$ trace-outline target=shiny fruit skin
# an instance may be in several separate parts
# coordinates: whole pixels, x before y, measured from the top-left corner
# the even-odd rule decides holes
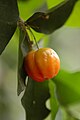
[[[52,78],[58,74],[60,67],[60,60],[57,54],[53,49],[49,48],[41,48],[38,50],[33,50],[31,51],[25,56],[24,61],[24,67],[26,74],[34,80],[38,82],[42,82],[51,78]]]

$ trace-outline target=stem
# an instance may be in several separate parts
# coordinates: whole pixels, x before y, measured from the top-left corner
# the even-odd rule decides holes
[[[27,41],[27,45],[28,43],[29,50],[32,50],[32,42],[31,42],[28,34],[26,30],[25,24],[23,20],[19,19],[17,23],[17,25],[25,34],[25,38]]]
[[[33,33],[29,27],[28,28],[32,35],[36,44],[37,48],[38,50],[39,48],[39,47],[35,37]]]

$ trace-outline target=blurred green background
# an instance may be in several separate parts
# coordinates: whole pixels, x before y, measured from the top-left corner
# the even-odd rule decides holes
[[[25,112],[21,104],[20,100],[23,94],[23,92],[18,98],[17,93],[17,75],[18,57],[18,47],[19,33],[18,28],[15,33],[10,42],[3,53],[0,57],[0,120],[25,120]],[[44,41],[41,45],[47,46],[52,48],[59,54],[61,62],[61,68],[70,72],[75,72],[80,71],[80,12],[79,14],[80,8],[80,1],[78,1],[70,17],[64,26],[56,31],[52,34],[48,36],[44,36]],[[18,5],[20,13],[21,18],[25,20],[31,16],[35,11],[43,11],[47,9],[47,7],[51,7],[62,1],[63,0],[39,0],[41,1],[33,0],[18,0]],[[79,119],[80,117],[80,109],[79,104],[75,106],[71,106],[70,109],[74,109],[77,111],[72,113],[77,115]],[[57,115],[56,120],[64,120],[61,116],[61,111],[59,110]],[[34,32],[35,36],[36,34],[36,39],[39,40],[43,36],[42,34],[38,34]],[[46,120],[51,120],[47,118]]]

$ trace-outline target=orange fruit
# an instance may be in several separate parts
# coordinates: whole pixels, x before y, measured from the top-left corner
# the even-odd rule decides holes
[[[57,54],[53,49],[49,48],[41,48],[37,50],[33,50],[31,51],[25,56],[24,61],[24,67],[26,74],[34,80],[38,82],[42,82],[49,79],[54,77],[58,74],[60,67],[60,60]]]

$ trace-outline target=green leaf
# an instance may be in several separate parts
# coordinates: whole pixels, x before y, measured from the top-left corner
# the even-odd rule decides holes
[[[28,31],[27,31],[23,21],[20,19],[19,18],[18,24],[17,22],[20,31],[19,44],[19,50],[18,65],[18,86],[17,91],[18,95],[25,89],[26,83],[26,79],[27,73],[25,73],[24,64],[24,58],[31,49],[32,51],[32,41],[30,39],[30,35],[29,37]]]
[[[42,82],[43,83],[37,82],[36,82],[33,80],[29,78],[29,80],[27,84],[26,90],[22,99],[22,104],[25,109],[26,113],[26,119],[29,120],[43,120],[46,116],[47,118],[47,114],[48,115],[50,111],[46,108],[45,104],[46,100],[50,97],[48,83],[48,81]]]
[[[19,52],[18,65],[18,89],[17,87],[18,96],[25,88],[25,84],[26,76],[27,76],[24,70],[24,65],[23,64],[24,58],[27,53],[29,50],[28,46],[29,48],[28,41],[29,37],[27,33],[27,31],[25,34],[24,29],[23,31],[20,27],[20,32],[19,45]]]
[[[56,89],[54,84],[52,80],[49,80],[49,86],[50,96],[50,100],[51,114],[51,120],[55,120],[55,118],[57,114],[59,106],[56,96],[55,91]]]
[[[34,15],[30,17],[25,23],[29,25],[31,27],[36,31],[42,33],[49,34],[53,32],[57,29],[61,27],[66,22],[70,15],[72,11],[77,0],[68,0],[61,2],[61,3],[54,7],[49,10],[47,10],[49,11],[45,13],[39,12],[38,12],[34,14],[32,14]]]
[[[24,30],[23,32],[20,28],[20,32],[19,43],[19,50],[18,63],[18,86],[17,90],[18,96],[25,88],[25,81],[26,77],[25,73],[23,69],[23,63],[24,55],[24,51],[22,51],[22,44],[25,40],[25,35]]]
[[[68,20],[65,25],[68,26],[79,28],[80,28],[80,11],[79,13],[80,9],[80,0],[78,0],[78,1],[74,8],[73,12]]]
[[[80,72],[73,73],[69,73],[65,71],[60,71],[58,75],[56,76],[58,77],[53,78],[53,82],[55,82],[56,86],[56,90],[58,99],[61,104],[65,106],[66,106],[73,103],[80,102]]]
[[[23,2],[27,1],[28,2],[30,0],[17,0],[19,1],[23,1]]]
[[[21,18],[25,20],[29,18],[31,15],[32,14],[34,13],[32,12],[38,9],[44,4],[45,4],[45,1],[47,0],[41,0],[37,2],[35,1],[37,0],[24,0],[24,2],[20,0],[18,0],[18,5],[20,13]],[[33,8],[33,6],[34,6],[34,7]]]
[[[72,13],[69,18],[65,24],[67,26],[76,27],[80,27],[80,11],[79,13],[80,9],[80,0],[78,0],[78,1],[73,10]],[[48,8],[50,8],[58,4],[64,0],[47,0]]]
[[[17,21],[19,18],[19,16],[17,4],[17,0],[0,0],[0,54],[1,54],[7,45],[15,31],[17,25]]]
[[[63,1],[65,0],[47,0],[47,4],[49,9],[59,4]]]

